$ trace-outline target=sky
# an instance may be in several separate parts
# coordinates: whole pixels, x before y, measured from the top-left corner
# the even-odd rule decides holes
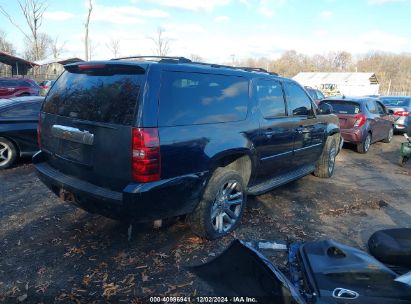
[[[93,49],[93,59],[105,59],[112,58],[113,54],[107,46],[111,40],[119,40],[121,56],[154,54],[154,43],[150,38],[156,36],[157,28],[163,28],[165,37],[169,40],[170,51],[168,55],[190,57],[193,53],[206,61],[220,63],[252,57],[278,58],[285,50],[294,50],[308,55],[323,54],[333,51],[347,51],[357,55],[377,51],[400,53],[404,52],[411,53],[411,0],[115,0],[93,0],[94,5],[90,25],[90,36]],[[63,57],[77,57],[84,58],[84,24],[87,12],[87,0],[45,0],[49,4],[40,30],[65,43]],[[8,40],[16,46],[18,55],[23,54],[23,35],[0,13],[0,30],[4,31]],[[0,4],[23,28],[27,29],[17,0],[0,0]]]

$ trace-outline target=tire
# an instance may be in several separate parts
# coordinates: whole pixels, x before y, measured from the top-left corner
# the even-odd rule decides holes
[[[322,178],[328,178],[332,176],[334,172],[335,168],[335,160],[337,153],[337,146],[335,136],[329,136],[326,141],[323,151],[317,164],[314,173],[315,176]]]
[[[360,153],[364,154],[368,152],[370,147],[372,138],[371,133],[367,133],[367,135],[364,139],[363,142],[357,145],[357,151]]]
[[[368,243],[368,247],[371,254],[376,258],[382,262],[387,264],[394,265],[407,268],[411,267],[411,228],[397,228],[391,229],[381,230],[376,232],[369,238]]]
[[[390,143],[392,141],[394,134],[394,130],[393,126],[391,126],[386,138],[384,139],[383,140],[384,143]]]
[[[0,138],[0,169],[6,169],[12,166],[16,161],[18,157],[17,150],[16,146],[10,141],[5,138],[1,137]]]
[[[240,174],[236,171],[223,168],[218,168],[214,172],[207,185],[201,201],[192,214],[188,215],[188,221],[194,233],[200,236],[211,240],[227,235],[237,227],[240,221],[246,205],[246,201],[247,197],[243,180]]]

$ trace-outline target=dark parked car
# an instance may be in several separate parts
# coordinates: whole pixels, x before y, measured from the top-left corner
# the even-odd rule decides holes
[[[279,77],[259,69],[235,68],[194,62],[181,58],[167,58],[157,61],[143,60],[116,60],[65,65],[66,70],[52,87],[43,104],[39,126],[41,151],[33,157],[40,178],[51,190],[64,199],[73,202],[88,211],[131,222],[153,221],[177,216],[186,215],[195,232],[209,238],[215,238],[230,232],[238,225],[246,204],[247,194],[257,195],[313,172],[320,177],[329,177],[334,173],[335,157],[339,151],[340,138],[337,116],[329,114],[319,115],[313,107],[313,102],[302,87],[292,80]]]
[[[43,97],[18,97],[11,99],[0,99],[0,169],[10,168],[19,157],[32,155],[39,150],[37,142],[37,123],[41,104],[44,99]]]
[[[341,98],[331,98],[323,100],[320,104],[320,106],[325,103],[331,105],[333,109],[333,113],[337,115],[340,123],[341,135],[345,142],[353,143],[357,145],[357,151],[361,153],[367,153],[371,144],[378,141],[391,142],[394,130],[394,124],[393,119],[386,108],[379,100],[372,98],[356,98],[345,97]]]
[[[325,98],[324,94],[319,90],[308,86],[306,86],[304,87],[314,101],[317,105]]]
[[[40,92],[40,88],[34,80],[22,78],[0,78],[0,98],[9,98],[21,96],[38,96]]]
[[[406,133],[411,136],[411,96],[381,96],[379,99],[382,101],[388,110],[392,110],[395,120],[394,128],[395,126],[395,131]]]

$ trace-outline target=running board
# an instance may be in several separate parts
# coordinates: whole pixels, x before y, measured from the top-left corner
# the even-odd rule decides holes
[[[247,191],[249,195],[259,195],[272,189],[280,186],[309,174],[315,170],[315,165],[307,165],[296,170],[274,178],[267,181],[251,187],[249,187]]]

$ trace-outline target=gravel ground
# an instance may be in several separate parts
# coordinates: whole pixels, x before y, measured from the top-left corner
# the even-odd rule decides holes
[[[391,144],[375,143],[367,155],[357,154],[352,146],[346,146],[338,156],[335,175],[330,179],[320,179],[313,176],[308,176],[260,196],[249,198],[247,211],[239,228],[229,236],[216,241],[207,241],[195,236],[186,224],[180,222],[158,230],[145,226],[134,227],[132,239],[127,241],[127,226],[97,215],[89,214],[57,199],[37,178],[29,160],[21,162],[17,167],[0,172],[0,301],[33,303],[46,302],[78,303],[83,302],[105,302],[144,303],[149,296],[210,296],[214,293],[204,284],[186,270],[184,266],[202,263],[217,255],[234,239],[307,240],[332,239],[364,249],[369,236],[378,229],[397,227],[411,227],[411,163],[403,168],[398,166],[398,151],[402,136],[396,136]]]

